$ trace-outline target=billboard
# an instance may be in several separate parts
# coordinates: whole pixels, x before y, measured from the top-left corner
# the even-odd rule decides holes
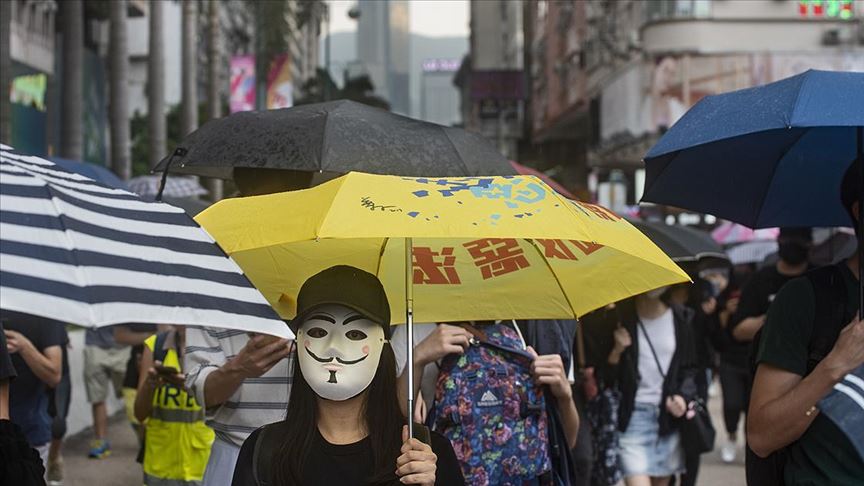
[[[230,65],[230,98],[229,105],[231,113],[254,110],[256,105],[255,57],[251,55],[233,56]]]
[[[40,73],[38,74],[26,75],[15,77],[12,81],[12,85],[10,93],[10,102],[19,104],[33,108],[41,112],[46,112],[45,97],[47,82],[47,75]]]
[[[267,79],[267,87],[266,108],[271,109],[285,108],[293,106],[293,89],[290,56],[288,53],[283,53],[272,60]]]

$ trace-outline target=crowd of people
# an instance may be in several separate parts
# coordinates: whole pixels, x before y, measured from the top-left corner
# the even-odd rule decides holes
[[[297,297],[298,316],[288,323],[297,338],[290,340],[225,329],[130,325],[86,331],[84,379],[93,417],[93,441],[89,456],[96,461],[111,454],[106,403],[109,391],[123,398],[140,442],[144,485],[463,484],[612,485],[623,479],[627,486],[698,485],[700,455],[714,447],[713,425],[707,411],[710,385],[720,376],[725,431],[717,441],[724,461],[735,461],[740,419],[746,416],[748,484],[862,484],[864,461],[837,426],[821,414],[816,405],[842,377],[864,363],[864,324],[858,318],[858,256],[814,270],[807,261],[813,234],[808,228],[782,228],[777,262],[757,269],[704,260],[688,269],[695,282],[656,289],[574,320],[453,322],[417,325],[413,363],[408,363],[404,326],[391,326],[389,299],[377,277],[353,267],[335,266],[308,279]],[[63,476],[61,447],[70,400],[67,329],[64,324],[4,311],[0,339],[0,415],[3,434],[22,433],[26,443],[16,464],[5,463],[4,475],[61,484]],[[848,171],[841,197],[854,222],[858,218],[859,168]],[[407,366],[414,366],[414,390],[408,390]],[[415,437],[408,437],[408,416],[414,423]],[[415,397],[415,410],[407,410],[408,396]]]

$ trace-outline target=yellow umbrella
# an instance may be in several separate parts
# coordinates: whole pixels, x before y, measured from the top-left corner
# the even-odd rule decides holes
[[[447,178],[417,178],[351,173],[311,189],[261,196],[222,200],[198,215],[196,219],[234,260],[284,319],[295,316],[295,298],[305,279],[337,263],[355,266],[379,276],[389,297],[394,323],[408,322],[410,340],[414,321],[435,322],[469,320],[578,317],[594,309],[658,287],[688,280],[688,276],[646,237],[621,217],[600,206],[567,200],[534,176]],[[409,365],[409,389],[413,389],[413,373]],[[408,344],[408,361],[413,361],[412,344]]]

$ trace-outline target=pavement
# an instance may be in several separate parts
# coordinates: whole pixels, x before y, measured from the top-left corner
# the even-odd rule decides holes
[[[138,448],[135,436],[124,415],[120,413],[110,418],[109,433],[113,451],[108,458],[97,460],[87,458],[91,433],[89,428],[69,438],[64,447],[64,456],[66,475],[64,486],[125,486],[142,484],[142,471],[140,466],[135,460]],[[720,457],[719,448],[725,438],[725,431],[722,420],[722,400],[719,395],[709,400],[709,408],[718,431],[717,450],[702,456],[701,468],[697,485],[702,486],[745,486],[743,454],[743,447],[740,443],[736,461],[731,464],[724,464]],[[742,429],[739,433],[739,443],[744,434]]]
[[[715,445],[715,450],[702,456],[699,478],[697,482],[699,486],[746,486],[744,463],[744,452],[743,441],[745,433],[743,415],[739,422],[738,441],[738,449],[735,462],[726,465],[722,460],[720,454],[720,447],[725,443],[726,435],[722,414],[722,396],[718,393],[716,397],[711,397],[708,403],[714,425],[717,432],[717,439]],[[719,390],[719,383],[716,388]]]
[[[112,450],[111,455],[103,459],[89,459],[87,455],[92,437],[92,429],[88,428],[77,434],[68,438],[65,442],[63,450],[65,468],[64,486],[130,486],[143,484],[143,475],[141,466],[135,461],[138,450],[137,439],[124,413],[118,413],[110,418],[108,436],[111,442]]]

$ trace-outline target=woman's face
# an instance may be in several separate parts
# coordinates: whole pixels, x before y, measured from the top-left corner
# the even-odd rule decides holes
[[[299,362],[304,378],[317,395],[323,398],[336,401],[346,400],[359,394],[368,387],[376,373],[385,340],[384,331],[382,327],[356,312],[344,306],[338,305],[326,305],[317,309],[304,320],[297,334],[299,346]]]

